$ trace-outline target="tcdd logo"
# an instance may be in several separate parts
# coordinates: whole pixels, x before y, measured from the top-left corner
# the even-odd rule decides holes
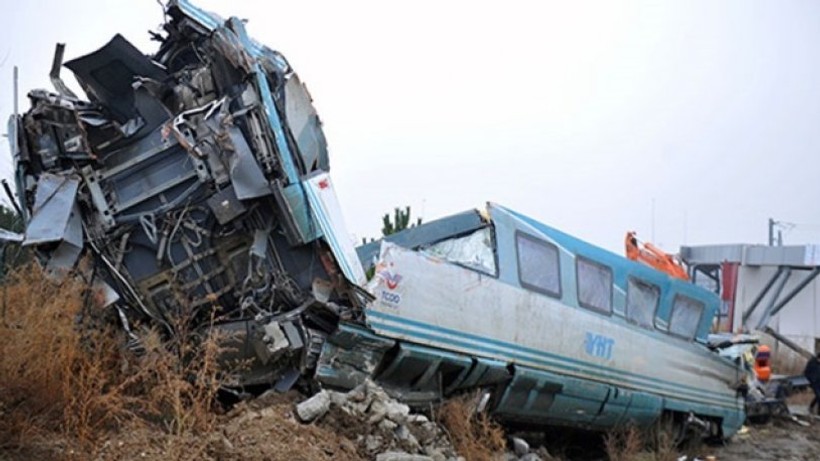
[[[383,290],[381,293],[381,298],[383,302],[389,304],[397,306],[401,301],[401,297],[398,293],[390,292]]]
[[[390,290],[396,289],[399,283],[402,279],[402,276],[398,274],[394,274],[388,270],[384,270],[379,272],[379,277],[383,279]]]

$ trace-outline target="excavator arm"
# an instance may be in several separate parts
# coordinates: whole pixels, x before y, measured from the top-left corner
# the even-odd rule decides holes
[[[636,232],[627,232],[625,239],[625,243],[626,255],[628,259],[641,262],[671,276],[688,281],[689,279],[686,269],[680,261],[673,255],[669,254],[652,244],[647,242],[640,242],[636,236]]]

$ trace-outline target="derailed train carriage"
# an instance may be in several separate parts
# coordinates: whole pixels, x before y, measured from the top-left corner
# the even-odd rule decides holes
[[[318,379],[332,385],[347,386],[369,374],[407,400],[420,404],[470,389],[485,389],[483,406],[509,424],[549,424],[603,430],[629,423],[647,426],[665,417],[683,431],[689,425],[707,435],[729,437],[744,423],[744,398],[739,394],[746,372],[739,363],[719,356],[706,343],[720,301],[713,293],[599,248],[498,205],[489,204],[486,212],[469,212],[435,221],[359,248],[364,265],[375,262],[369,288],[376,299],[365,308],[367,328],[345,323],[326,345],[317,372]]]
[[[34,249],[50,274],[75,273],[96,287],[138,347],[143,326],[158,326],[171,335],[178,333],[181,318],[188,324],[215,326],[241,337],[238,354],[258,358],[252,371],[244,374],[242,384],[278,382],[285,386],[312,370],[325,337],[334,331],[340,318],[354,318],[361,305],[358,285],[365,280],[359,264],[346,264],[355,260],[355,249],[345,236],[332,185],[325,139],[307,90],[282,55],[250,39],[240,19],[223,20],[182,0],[169,3],[157,53],[146,57],[119,34],[98,51],[67,62],[90,101],[80,100],[60,79],[63,48],[58,45],[51,76],[58,93],[36,90],[29,93],[32,109],[11,119],[10,130],[20,211],[27,223],[23,244]]]
[[[146,57],[119,35],[98,51],[65,64],[76,75],[90,101],[79,100],[58,77],[63,51],[59,46],[51,76],[58,93],[31,91],[32,110],[11,120],[10,129],[20,211],[27,223],[23,244],[36,250],[49,273],[81,276],[96,287],[137,348],[143,326],[158,326],[173,336],[181,318],[198,326],[233,331],[239,354],[254,359],[253,367],[241,376],[241,385],[267,384],[284,390],[301,378],[336,387],[350,387],[372,377],[410,403],[421,405],[468,390],[484,390],[484,407],[508,422],[541,425],[558,424],[603,430],[630,421],[647,425],[664,415],[699,424],[712,434],[732,435],[743,421],[743,402],[734,391],[743,371],[703,346],[718,302],[711,294],[551,229],[498,206],[433,222],[356,251],[349,240],[329,176],[329,161],[320,123],[307,92],[282,55],[250,39],[238,18],[223,20],[182,0],[171,0],[158,53]],[[376,260],[375,276],[367,285],[360,256],[365,266]]]

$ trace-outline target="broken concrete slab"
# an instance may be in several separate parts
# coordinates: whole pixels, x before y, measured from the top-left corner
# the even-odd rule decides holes
[[[385,452],[387,453],[382,453],[376,456],[376,461],[433,461],[433,458],[423,455],[411,454],[403,452]]]
[[[326,414],[330,407],[331,400],[328,392],[323,390],[306,400],[300,403],[296,407],[296,411],[297,415],[301,421],[306,423],[311,422],[321,417]]]
[[[530,449],[529,445],[524,439],[517,437],[512,437],[513,450],[518,457],[522,457],[529,453]]]

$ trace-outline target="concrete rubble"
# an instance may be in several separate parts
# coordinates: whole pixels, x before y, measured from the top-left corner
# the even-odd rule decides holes
[[[326,424],[358,434],[355,438],[360,453],[378,461],[466,461],[457,452],[445,428],[423,414],[412,411],[410,407],[393,398],[380,386],[369,380],[348,392],[322,390],[294,406],[298,419],[305,424]],[[534,450],[527,441],[519,437],[511,437],[508,450],[501,459],[508,461],[550,461],[554,459],[543,445]]]
[[[459,461],[464,459],[458,456],[450,440],[443,428],[423,414],[415,413],[406,405],[389,396],[382,388],[371,381],[367,381],[346,393],[327,390],[323,390],[306,400],[296,405],[296,414],[303,423],[311,422],[321,424],[324,418],[334,418],[333,424],[346,420],[348,426],[354,425],[359,432],[356,441],[360,452],[381,461]]]

